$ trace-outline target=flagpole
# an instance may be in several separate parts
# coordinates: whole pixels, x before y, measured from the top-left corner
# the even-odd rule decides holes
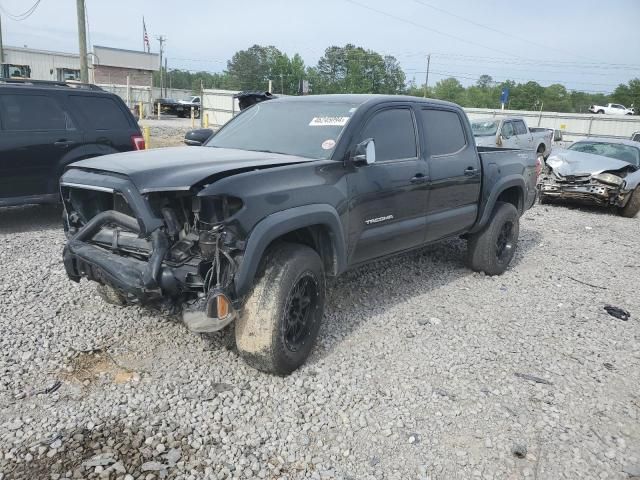
[[[142,37],[143,41],[143,52],[147,51],[146,50],[145,35],[146,26],[145,25],[144,16],[142,17],[143,25],[143,33]]]

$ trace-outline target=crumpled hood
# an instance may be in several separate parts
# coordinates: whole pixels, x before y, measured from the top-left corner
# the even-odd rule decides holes
[[[168,190],[187,190],[196,184],[214,175],[230,171],[262,168],[316,161],[308,158],[280,154],[210,147],[177,147],[127,152],[102,156],[73,163],[70,168],[75,167],[90,170],[115,173],[129,177],[141,193]]]
[[[563,176],[572,175],[592,175],[601,173],[607,171],[614,171],[630,167],[635,168],[635,166],[625,161],[593,154],[575,151],[560,149],[554,149],[553,153],[546,159],[546,164],[555,172]]]

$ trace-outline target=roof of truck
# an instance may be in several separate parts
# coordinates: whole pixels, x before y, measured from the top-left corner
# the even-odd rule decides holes
[[[368,94],[324,94],[322,95],[290,96],[279,96],[273,101],[284,102],[312,102],[316,101],[331,102],[342,102],[359,104],[363,104],[366,102],[377,103],[393,101],[402,102],[412,102],[450,106],[461,108],[460,106],[454,103],[435,99],[418,97],[414,96],[400,95]]]

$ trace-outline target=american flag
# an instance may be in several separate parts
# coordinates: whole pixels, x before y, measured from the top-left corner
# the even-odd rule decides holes
[[[146,47],[146,51],[150,53],[150,44],[145,22],[144,17],[143,18],[143,51],[144,51]]]

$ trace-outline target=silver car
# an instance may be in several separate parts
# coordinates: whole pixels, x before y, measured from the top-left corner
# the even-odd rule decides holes
[[[629,140],[591,137],[574,143],[566,149],[555,150],[547,160],[545,168],[538,185],[540,202],[545,203],[552,199],[570,199],[598,205],[616,207],[621,216],[632,218],[640,211],[640,143]]]

